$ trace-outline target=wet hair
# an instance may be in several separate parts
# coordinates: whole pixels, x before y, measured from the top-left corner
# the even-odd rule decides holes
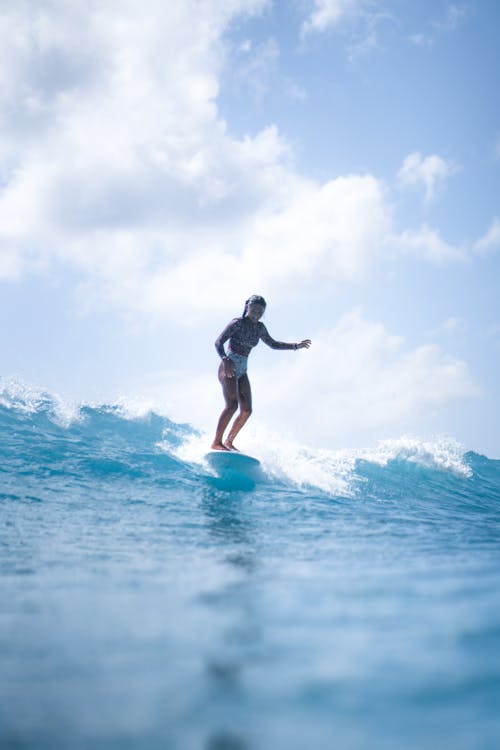
[[[247,310],[249,305],[256,304],[262,305],[264,308],[268,305],[265,300],[262,296],[258,295],[253,295],[245,301],[244,309],[241,318],[245,317]]]

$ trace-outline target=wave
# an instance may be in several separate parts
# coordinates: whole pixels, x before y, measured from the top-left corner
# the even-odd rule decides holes
[[[57,396],[15,381],[0,380],[0,422],[2,474],[23,472],[27,475],[45,476],[57,474],[83,478],[143,478],[153,482],[176,481],[182,484],[201,481],[208,476],[203,457],[211,439],[189,424],[179,424],[153,410],[147,402],[121,400],[114,404],[98,404],[67,402]],[[387,502],[396,497],[410,496],[418,485],[420,493],[430,497],[461,497],[464,493],[477,504],[499,502],[500,462],[467,450],[451,437],[442,436],[428,441],[412,435],[381,441],[371,449],[343,450],[314,449],[291,442],[282,436],[265,432],[262,428],[254,427],[247,433],[259,448],[255,453],[260,458],[270,486],[287,488],[295,491],[324,493],[332,497],[372,496]]]

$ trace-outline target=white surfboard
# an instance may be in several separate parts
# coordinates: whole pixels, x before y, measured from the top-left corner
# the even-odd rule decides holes
[[[236,451],[210,450],[205,456],[206,461],[217,476],[230,483],[233,481],[237,484],[241,484],[241,480],[249,482],[255,483],[264,479],[260,461],[256,458],[242,452]]]

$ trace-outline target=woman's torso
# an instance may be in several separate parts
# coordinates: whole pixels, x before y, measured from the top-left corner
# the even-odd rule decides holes
[[[243,318],[236,318],[231,323],[231,332],[229,338],[229,351],[233,352],[241,356],[247,357],[252,349],[257,345],[261,337],[262,331],[264,327],[261,322],[253,322],[247,317]]]

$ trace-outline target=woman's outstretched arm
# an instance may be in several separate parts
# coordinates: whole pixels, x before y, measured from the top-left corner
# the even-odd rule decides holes
[[[260,335],[261,340],[273,349],[286,350],[293,350],[305,348],[309,348],[311,344],[311,340],[309,339],[302,340],[301,342],[295,343],[291,343],[281,342],[276,340],[271,337],[264,324],[261,324],[262,328],[261,337]]]

